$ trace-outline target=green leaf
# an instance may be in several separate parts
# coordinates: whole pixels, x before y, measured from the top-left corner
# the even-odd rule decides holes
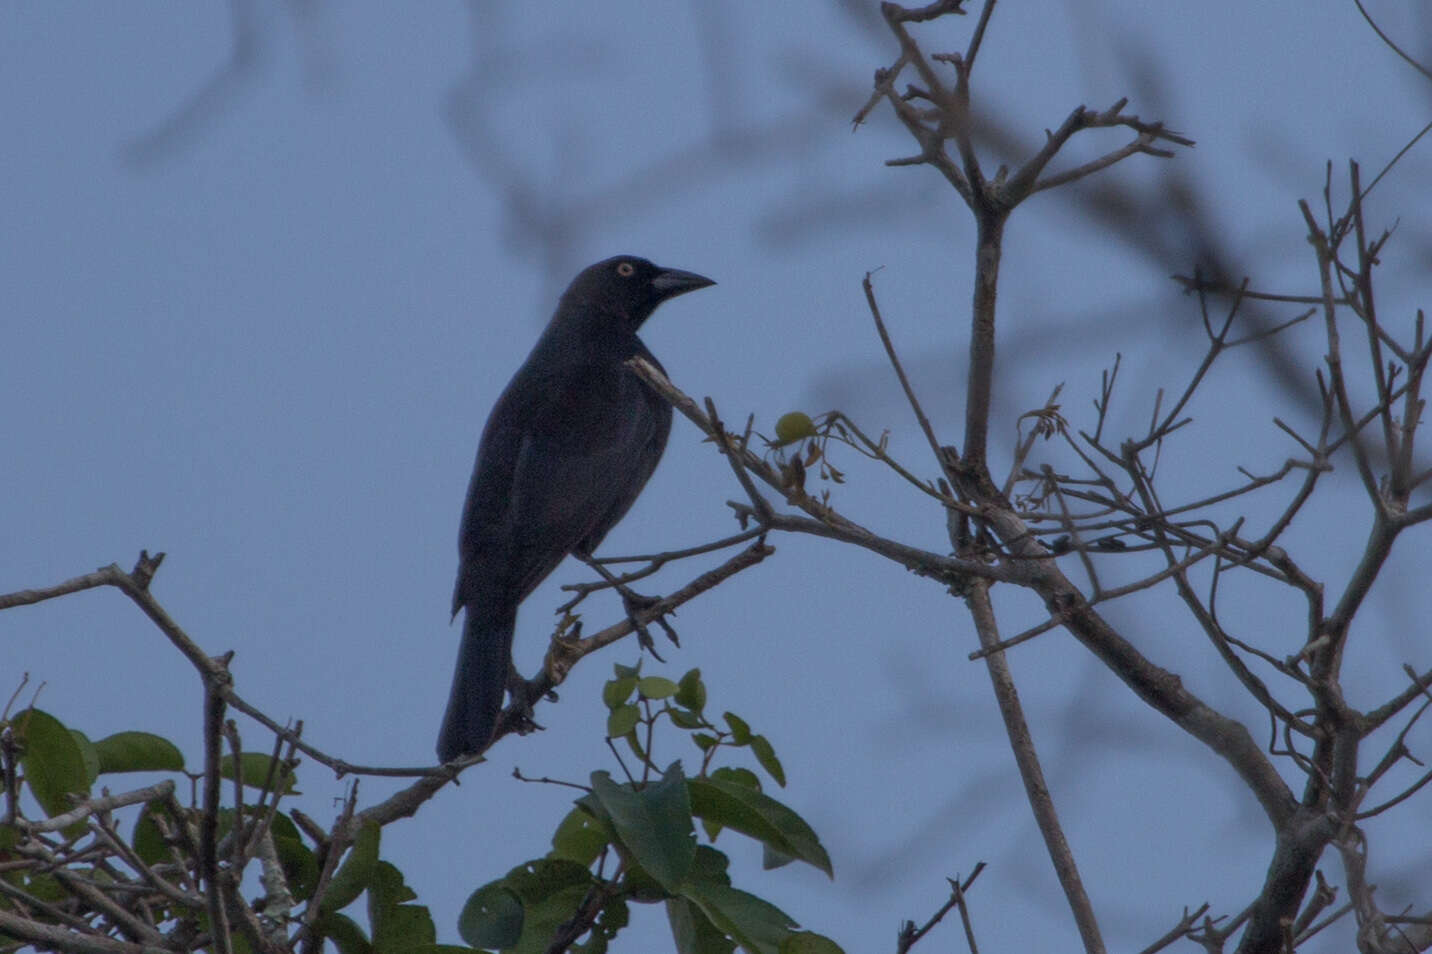
[[[608,830],[581,807],[572,809],[559,825],[552,837],[553,850],[547,857],[565,859],[589,867],[609,843]]]
[[[384,909],[394,907],[416,899],[418,895],[405,882],[402,872],[391,863],[379,860],[374,868],[373,875],[368,887],[368,903],[370,920]]]
[[[629,864],[620,882],[623,895],[641,903],[655,903],[671,897],[671,893],[659,883],[639,864]]]
[[[831,939],[813,932],[802,931],[791,933],[780,945],[778,954],[844,954],[843,950]]]
[[[759,779],[751,770],[739,767],[722,766],[712,771],[708,777],[722,779],[757,791],[761,789]],[[702,827],[708,838],[713,841],[717,838],[723,826],[715,820],[702,818]],[[779,865],[765,867],[778,867]]]
[[[333,876],[319,904],[319,911],[326,914],[340,911],[358,898],[371,884],[379,859],[381,828],[373,822],[362,825],[354,838],[351,848]]]
[[[38,900],[54,904],[58,904],[72,898],[71,888],[61,885],[57,878],[50,874],[38,874],[30,873],[20,886],[30,895]]]
[[[372,947],[363,931],[356,922],[341,914],[327,914],[319,917],[315,923],[316,930],[324,937],[332,941],[340,954],[372,954]]]
[[[516,954],[540,954],[546,950],[557,928],[572,917],[588,893],[595,880],[586,867],[569,861],[553,859],[542,859],[529,862],[512,870],[500,883],[514,894],[522,908],[521,938],[507,947]]]
[[[723,717],[730,729],[732,737],[731,741],[733,745],[743,746],[749,743],[752,735],[749,725],[743,719],[730,712],[724,712]]]
[[[383,954],[405,954],[418,948],[436,943],[436,929],[428,907],[416,904],[403,904],[384,909],[380,917],[375,921],[373,929],[375,949]]]
[[[678,689],[677,684],[666,678],[658,676],[647,676],[639,680],[637,684],[638,690],[641,696],[650,700],[659,700],[674,696]]]
[[[88,773],[80,743],[60,721],[46,712],[31,708],[16,715],[11,721],[15,737],[22,746],[21,763],[26,782],[32,794],[49,817],[62,814],[73,806],[69,795],[88,796]]]
[[[592,823],[603,832],[608,843],[616,843],[619,838],[610,816],[600,801],[594,794],[589,793],[575,800],[574,805],[592,819]]]
[[[696,904],[685,898],[674,898],[666,901],[666,910],[672,933],[676,954],[733,954],[736,945],[722,932],[716,928]]]
[[[619,931],[630,924],[630,907],[625,897],[618,896],[608,900],[603,906],[599,915],[592,938],[584,949],[590,951],[605,950],[605,943],[598,946],[592,944],[599,937],[608,940],[614,938]]]
[[[545,954],[549,949],[553,938],[559,928],[573,918],[588,894],[590,887],[574,885],[548,896],[538,903],[525,906],[525,922],[522,936],[513,950],[513,954]]]
[[[724,853],[709,845],[698,845],[695,859],[688,879],[692,881],[703,881],[730,885],[730,878],[728,873],[729,859]]]
[[[722,766],[709,773],[709,777],[731,782],[753,790],[760,791],[761,787],[759,779],[753,771],[742,767]]]
[[[714,822],[747,835],[810,864],[833,878],[830,859],[813,830],[797,813],[769,796],[734,782],[716,778],[692,778],[687,781],[692,814],[701,819]]]
[[[639,658],[638,664],[634,667],[626,666],[618,663],[614,663],[614,674],[618,679],[631,677],[632,678],[639,678],[642,662]]]
[[[79,746],[86,770],[87,788],[96,780],[100,771],[100,759],[94,744],[85,733],[75,729],[68,729]]]
[[[405,882],[402,872],[389,862],[378,861],[373,870],[367,893],[367,910],[372,932],[374,950],[383,954],[402,954],[418,946],[436,942],[436,931],[429,911],[425,906],[405,903],[416,898],[416,894]]]
[[[698,747],[704,751],[708,750],[717,744],[718,739],[706,733],[693,733],[692,740]]]
[[[774,870],[785,866],[797,860],[794,856],[781,851],[768,843],[764,843],[762,857],[762,866],[764,870]]]
[[[292,772],[284,762],[266,753],[240,753],[238,765],[242,772],[242,781],[243,785],[270,791],[277,791],[283,795],[300,794],[294,787],[294,780]],[[233,755],[223,755],[220,761],[220,777],[227,779],[232,779],[236,776]],[[266,785],[270,780],[272,774],[272,783]]]
[[[679,762],[674,762],[659,782],[649,783],[639,791],[629,784],[618,785],[605,771],[594,772],[591,777],[593,792],[611,819],[618,836],[637,861],[669,892],[674,892],[691,867],[696,846],[688,788]]]
[[[777,907],[752,894],[722,884],[707,882],[695,882],[684,887],[682,894],[696,905],[716,929],[725,933],[751,954],[779,954],[781,944],[792,934],[792,929],[798,926],[795,921]]]
[[[635,757],[644,765],[650,764],[645,750],[641,742],[637,731],[634,730],[627,733],[623,738]]]
[[[608,681],[604,684],[602,696],[604,704],[610,709],[614,709],[626,703],[639,682],[636,676],[626,676]]]
[[[514,892],[507,887],[503,879],[487,884],[473,892],[466,901],[458,920],[458,931],[463,940],[475,948],[496,949],[510,948],[516,944],[521,935],[524,918],[523,905]]]
[[[292,894],[297,900],[308,901],[316,889],[321,871],[316,854],[304,842],[295,824],[286,815],[274,814],[271,831],[277,855]]]
[[[226,838],[233,829],[236,818],[235,809],[228,807],[220,807],[217,817],[218,825],[217,834],[220,839]],[[255,812],[255,806],[246,804],[245,809],[249,812]],[[191,810],[190,817],[197,817],[197,810]]]
[[[607,721],[607,738],[620,738],[626,735],[634,729],[640,720],[640,713],[636,705],[626,704],[614,709],[609,713]]]
[[[230,937],[230,946],[233,954],[254,954],[253,947],[247,936],[242,933],[236,931]]]
[[[767,738],[763,735],[754,735],[751,740],[751,749],[758,762],[780,787],[785,787],[786,781],[783,768]]]
[[[704,721],[697,713],[684,709],[671,707],[666,710],[670,717],[673,724],[680,728],[688,730],[700,728],[704,725]]]
[[[139,858],[150,866],[172,859],[160,829],[152,816],[155,813],[168,814],[161,802],[151,802],[144,807],[136,819],[131,838],[131,844]]]
[[[145,732],[127,731],[111,735],[93,744],[99,759],[99,774],[139,771],[184,771],[184,756],[173,743],[163,737]]]
[[[524,905],[532,905],[573,886],[586,890],[593,884],[595,879],[585,866],[569,861],[557,859],[538,859],[524,863],[510,870],[502,881],[519,899]]]
[[[679,681],[677,693],[674,702],[698,714],[703,710],[706,703],[706,691],[699,668],[693,668],[683,675]]]

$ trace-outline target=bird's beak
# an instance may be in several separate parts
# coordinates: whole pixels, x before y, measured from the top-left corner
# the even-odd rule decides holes
[[[678,269],[665,269],[651,280],[651,286],[660,295],[663,300],[716,284],[714,280],[695,273]]]

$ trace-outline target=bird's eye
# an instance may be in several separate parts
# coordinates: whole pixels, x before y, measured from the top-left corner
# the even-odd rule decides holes
[[[626,277],[630,277],[634,274],[635,270],[634,266],[630,262],[622,261],[616,267],[616,271],[619,276]]]

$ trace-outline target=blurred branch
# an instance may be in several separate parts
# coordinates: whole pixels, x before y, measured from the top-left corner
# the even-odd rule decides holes
[[[503,225],[513,246],[534,251],[548,274],[569,274],[582,249],[596,239],[606,243],[608,226],[613,219],[630,220],[644,209],[670,204],[678,194],[697,194],[717,178],[741,175],[740,170],[806,148],[812,141],[832,134],[828,103],[818,98],[773,119],[734,125],[729,105],[742,99],[729,88],[736,77],[719,57],[722,40],[708,32],[701,34],[713,107],[708,128],[697,140],[673,145],[667,153],[642,160],[628,150],[620,155],[623,171],[618,179],[598,183],[563,169],[547,170],[514,147],[515,139],[499,120],[499,110],[516,87],[530,82],[530,75],[513,64],[526,61],[528,52],[514,49],[503,21],[504,9],[479,0],[469,0],[471,51],[467,73],[449,89],[442,111],[455,141],[477,178],[500,205]],[[573,122],[553,129],[548,138],[556,155],[578,155],[584,150],[573,147],[579,131]],[[563,79],[564,59],[549,52],[551,79]],[[568,67],[572,83],[590,84],[591,71]],[[725,12],[701,9],[699,15],[709,21]],[[548,121],[553,114],[544,113],[525,122]],[[604,138],[593,145],[609,145]]]
[[[171,155],[187,141],[196,137],[204,126],[216,120],[257,77],[257,70],[267,49],[254,0],[229,0],[231,43],[227,61],[181,105],[169,116],[152,129],[137,136],[121,148],[121,160],[135,168],[147,167]]]

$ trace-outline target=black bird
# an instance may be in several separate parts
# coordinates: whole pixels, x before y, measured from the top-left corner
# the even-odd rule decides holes
[[[480,751],[490,742],[512,669],[511,648],[518,604],[570,553],[588,557],[631,506],[658,463],[671,429],[671,408],[623,363],[638,355],[660,368],[636,332],[662,301],[715,283],[711,279],[630,256],[618,256],[585,268],[565,291],[549,324],[494,406],[482,434],[462,516],[453,611],[467,610],[448,707],[436,747],[442,761]]]

